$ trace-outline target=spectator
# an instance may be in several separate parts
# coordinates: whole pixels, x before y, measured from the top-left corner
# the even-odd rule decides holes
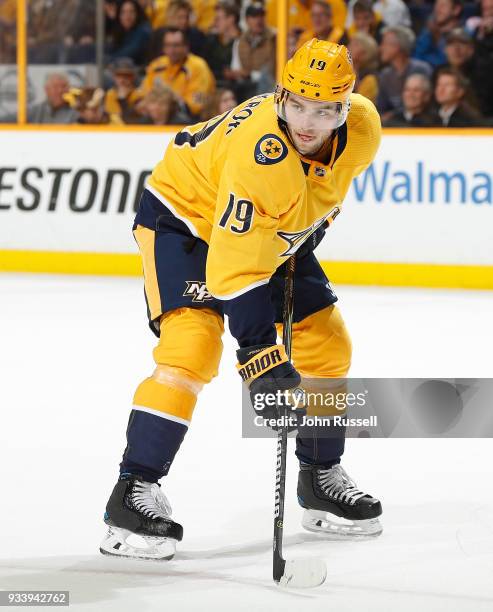
[[[382,30],[384,26],[380,16],[374,12],[371,0],[357,0],[352,9],[353,19],[352,25],[348,28],[348,35],[350,39],[356,32],[362,32],[374,38],[380,43]]]
[[[410,29],[400,26],[384,28],[380,48],[380,59],[386,66],[381,71],[379,77],[379,91],[377,101],[378,110],[385,117],[385,113],[399,109],[402,105],[401,95],[404,83],[408,76],[415,73],[420,73],[431,78],[432,70],[428,64],[420,60],[409,58],[416,38]]]
[[[64,95],[65,100],[70,104],[71,108],[77,111],[78,118],[76,122],[80,124],[101,125],[108,124],[117,125],[121,125],[122,121],[118,115],[111,115],[105,112],[104,105],[105,91],[100,88],[86,87],[82,89],[72,89]]]
[[[196,21],[196,25],[202,32],[209,32],[213,26],[215,21],[215,11],[217,3],[217,0],[191,0],[192,6]],[[236,8],[240,8],[241,1],[235,3]]]
[[[205,57],[204,48],[206,38],[203,32],[196,28],[191,26],[191,20],[192,12],[191,3],[187,0],[166,0],[164,18],[162,26],[153,30],[147,56],[149,62],[161,56],[162,52],[162,42],[164,34],[169,27],[173,27],[185,31],[189,42],[190,51],[195,55]]]
[[[403,108],[392,112],[388,118],[382,123],[386,127],[430,127],[436,124],[436,116],[431,112],[430,106],[432,95],[432,87],[431,80],[426,76],[422,74],[412,74],[406,80],[404,86],[402,95],[403,103]]]
[[[105,110],[108,115],[118,115],[121,119],[123,123],[128,124],[140,123],[142,119],[142,115],[138,109],[139,104],[142,100],[142,93],[136,88],[137,72],[137,68],[133,61],[129,58],[118,58],[111,67],[114,86],[106,92],[105,101]]]
[[[166,26],[166,11],[168,6],[169,0],[138,0],[140,5],[144,12],[153,30],[157,30]]]
[[[214,77],[205,60],[189,52],[188,41],[184,32],[176,28],[168,28],[165,33],[163,39],[163,55],[155,60],[148,66],[142,86],[143,93],[148,93],[156,83],[166,84],[179,96],[181,101],[187,106],[187,111],[193,116],[199,115],[215,89],[215,82]]]
[[[93,63],[96,61],[95,43],[96,27],[96,8],[95,3],[81,1],[78,6],[72,17],[71,23],[68,28],[64,38],[65,52],[65,61],[72,64]]]
[[[142,107],[144,115],[144,123],[155,125],[181,125],[191,123],[191,117],[180,108],[180,102],[171,88],[165,85],[157,85],[148,92],[143,101]]]
[[[218,3],[216,7],[215,26],[215,33],[208,36],[204,48],[204,55],[217,81],[221,82],[225,80],[224,70],[231,67],[233,46],[234,42],[238,39],[241,33],[239,26],[240,13],[236,5],[230,2],[224,1]]]
[[[274,32],[266,25],[265,12],[263,4],[259,2],[254,2],[247,7],[245,15],[247,29],[241,35],[234,47],[231,69],[226,69],[225,74],[226,78],[235,82],[235,91],[241,101],[252,95],[273,90],[275,85],[275,75],[276,41]]]
[[[63,40],[67,32],[67,24],[71,23],[72,17],[79,5],[79,0],[32,0],[28,4],[28,59],[30,63],[43,64],[58,64],[64,57],[64,51]]]
[[[476,40],[481,42],[487,39],[493,40],[493,0],[481,0],[481,15],[470,17],[466,22],[466,29]],[[490,48],[493,47],[493,43],[490,43]]]
[[[469,71],[470,62],[474,55],[474,41],[464,28],[457,28],[447,33],[445,44],[445,50],[447,62],[449,66],[462,70]]]
[[[124,57],[131,58],[138,66],[144,63],[151,32],[150,26],[140,5],[136,0],[125,0],[118,6],[117,17],[117,21],[110,50],[109,59],[112,62],[119,58]]]
[[[213,109],[218,111],[214,114],[222,114],[234,108],[238,105],[238,102],[233,91],[229,89],[221,89],[216,93],[215,100],[218,108]]]
[[[313,0],[310,13],[311,19],[311,28],[302,33],[299,38],[297,44],[298,48],[308,41],[314,38],[320,39],[342,44],[346,44],[347,41],[344,29],[333,25],[332,8],[325,0]]]
[[[411,18],[409,9],[406,3],[402,0],[378,0],[373,3],[373,9],[377,14],[381,16],[383,23],[387,26],[395,26],[399,25],[407,27],[411,27]]]
[[[16,0],[3,0],[0,4],[0,64],[15,63],[16,35]]]
[[[332,13],[332,22],[334,28],[339,28],[345,31],[345,25],[347,17],[347,6],[345,0],[327,0],[331,7]]]
[[[302,32],[311,28],[311,21],[310,10],[314,0],[288,0],[288,32],[298,37]],[[326,0],[332,9],[333,25],[344,30],[346,21],[347,9],[345,0]],[[277,20],[278,0],[265,0],[264,4],[266,9],[266,19],[267,25],[273,29],[277,29]]]
[[[46,76],[44,88],[46,96],[45,100],[29,109],[28,118],[28,123],[45,124],[70,124],[77,122],[77,113],[71,109],[64,98],[64,96],[69,90],[69,82],[67,77],[62,73],[51,73]]]
[[[468,19],[466,23],[466,30],[473,36],[475,43],[476,74],[483,79],[483,87],[475,88],[478,96],[481,110],[484,115],[489,117],[493,117],[493,87],[491,83],[493,76],[493,0],[481,0],[481,16]]]
[[[422,30],[417,39],[414,53],[414,57],[427,62],[435,68],[446,63],[445,47],[446,35],[451,30],[460,26],[460,19],[463,7],[462,0],[435,0],[432,16],[429,20],[427,27]]]
[[[289,0],[288,7],[288,30],[299,33],[310,28],[311,27],[310,10],[312,0]],[[269,28],[276,29],[277,27],[277,21],[278,1],[283,2],[287,0],[265,0],[266,16],[266,21]]]
[[[446,66],[456,69],[465,77],[469,79],[471,85],[469,89],[465,100],[470,106],[481,109],[484,114],[488,115],[491,108],[493,93],[493,77],[491,68],[487,71],[483,71],[475,54],[474,41],[464,29],[458,28],[453,30],[447,35],[445,51],[448,62]]]
[[[352,57],[355,70],[357,76],[354,91],[368,98],[376,104],[378,93],[378,80],[377,76],[378,64],[378,46],[375,40],[369,35],[362,33],[356,33],[351,39],[348,46]]]
[[[166,13],[167,17],[167,27],[175,27],[185,32],[189,41],[190,50],[192,54],[203,56],[203,49],[205,42],[205,36],[203,32],[197,28],[191,25],[192,7],[188,0],[170,0]]]
[[[458,71],[453,68],[442,68],[438,73],[435,88],[435,98],[438,105],[438,113],[440,124],[446,127],[474,127],[481,124],[481,118],[479,114],[467,105],[464,100],[469,86],[468,80]]]
[[[373,10],[380,18],[384,26],[391,26],[400,25],[412,28],[412,21],[409,8],[404,0],[378,0],[375,2],[372,1]],[[353,10],[355,3],[359,0],[349,0],[348,5],[347,16],[345,25],[348,32],[353,22]],[[420,3],[424,0],[415,0],[415,3]]]
[[[234,91],[226,88],[218,88],[213,96],[211,97],[209,105],[205,109],[202,118],[203,120],[207,120],[218,115],[220,115],[236,107],[238,104]]]
[[[117,25],[118,4],[116,0],[105,0],[104,5],[105,29],[105,34],[107,42],[111,42],[113,39]]]

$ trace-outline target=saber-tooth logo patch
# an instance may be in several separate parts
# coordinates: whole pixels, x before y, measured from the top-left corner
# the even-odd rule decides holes
[[[192,297],[192,302],[202,302],[213,299],[213,297],[208,291],[206,287],[206,283],[203,281],[185,281],[187,286],[183,295],[184,296]]]
[[[288,248],[280,256],[289,256],[294,255],[300,246],[328,219],[330,224],[340,212],[340,208],[336,207],[326,216],[320,219],[306,229],[296,232],[288,232],[278,231],[277,235],[288,243]]]

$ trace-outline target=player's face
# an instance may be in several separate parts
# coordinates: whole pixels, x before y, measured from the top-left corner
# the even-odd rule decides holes
[[[308,156],[317,153],[331,135],[333,130],[341,124],[341,105],[337,103],[318,102],[309,100],[290,93],[284,104],[284,119],[287,124],[290,136],[298,151],[303,155]]]

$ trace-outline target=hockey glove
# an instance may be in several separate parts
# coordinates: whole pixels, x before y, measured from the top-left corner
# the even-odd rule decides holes
[[[257,345],[237,350],[238,363],[237,368],[243,380],[248,385],[253,408],[257,415],[269,420],[266,424],[278,430],[278,423],[273,423],[272,419],[276,420],[285,414],[289,417],[289,431],[296,429],[296,423],[306,412],[303,399],[303,392],[299,387],[301,377],[289,360],[283,345]]]

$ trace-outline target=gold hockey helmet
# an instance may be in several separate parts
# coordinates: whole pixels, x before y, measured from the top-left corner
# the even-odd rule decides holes
[[[277,112],[281,119],[289,121],[285,111],[285,103],[290,93],[315,102],[324,102],[326,107],[332,108],[331,120],[327,122],[327,129],[333,129],[343,124],[347,117],[350,107],[349,97],[353,90],[356,77],[350,53],[346,47],[332,42],[320,40],[314,38],[303,45],[286,64],[283,73],[281,82],[276,91],[275,99]]]

